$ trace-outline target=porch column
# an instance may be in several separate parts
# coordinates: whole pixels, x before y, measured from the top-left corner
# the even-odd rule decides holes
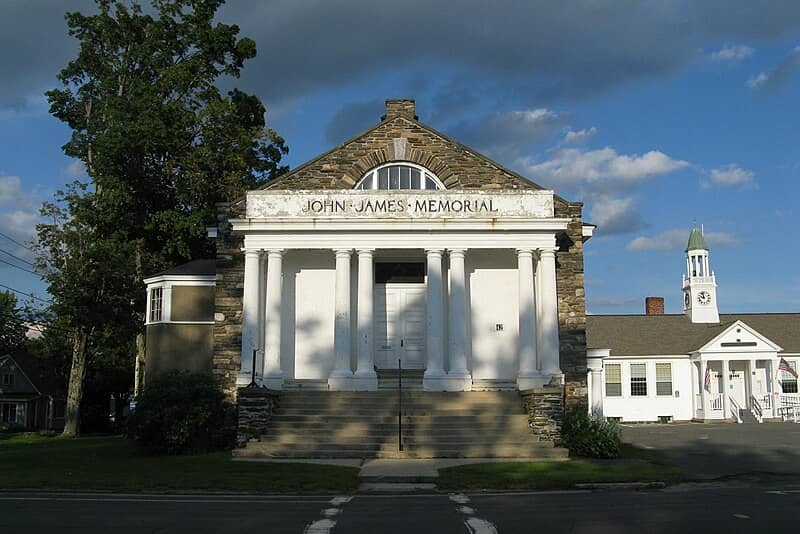
[[[778,410],[781,406],[781,400],[782,388],[779,382],[779,375],[776,361],[772,360],[767,360],[768,378],[770,384],[769,391],[771,395],[772,407],[772,416],[778,418],[780,415]]]
[[[699,379],[701,400],[701,406],[703,413],[703,419],[707,420],[711,419],[710,406],[710,390],[706,390],[705,379],[708,368],[708,361],[700,359],[700,375]]]
[[[426,307],[427,319],[426,323],[427,349],[427,364],[423,379],[423,385],[425,390],[439,391],[445,389],[443,378],[446,376],[443,365],[443,340],[442,333],[444,328],[443,320],[442,249],[426,249],[427,262]]]
[[[448,319],[450,370],[448,376],[450,382],[457,382],[451,385],[456,389],[466,391],[471,390],[472,381],[467,365],[467,341],[466,302],[465,249],[449,249],[449,275],[450,279]]]
[[[519,336],[519,372],[517,382],[519,389],[523,390],[542,386],[544,382],[537,368],[537,348],[536,341],[537,319],[534,286],[533,253],[531,249],[517,249],[518,264]]]
[[[726,359],[721,361],[722,369],[722,387],[723,391],[722,396],[722,401],[724,417],[722,417],[726,420],[730,419],[731,415],[731,403],[729,397],[729,361]]]
[[[259,279],[261,275],[259,268],[260,250],[245,250],[244,283],[242,305],[241,367],[237,379],[237,386],[245,386],[251,383],[254,363],[253,359],[254,351],[259,349],[259,341],[258,337],[260,308],[259,295]]]
[[[603,362],[602,358],[597,358],[587,357],[588,376],[589,388],[589,407],[590,415],[597,417],[603,417],[603,378],[602,376]]]
[[[357,368],[353,378],[353,389],[358,390],[377,390],[377,376],[374,369],[373,356],[373,305],[374,294],[373,249],[360,249],[357,251],[358,257],[358,286],[357,333],[358,337],[357,348]]]
[[[272,249],[267,252],[267,262],[265,308],[265,326],[263,383],[267,387],[274,389],[282,389],[283,381],[283,373],[281,367],[281,336],[282,302],[282,258],[284,251],[280,249]]]
[[[551,383],[563,383],[563,374],[560,368],[560,347],[558,313],[557,291],[555,257],[555,250],[551,249],[540,250],[540,257],[537,272],[541,278],[540,285],[541,293],[535,297],[541,300],[541,314],[538,318],[538,328],[542,330],[541,339],[541,344],[538,348],[541,365],[541,373]]]
[[[351,389],[351,379],[353,375],[350,364],[351,337],[350,316],[351,311],[350,282],[351,249],[335,249],[336,265],[334,344],[335,366],[329,378],[329,389],[334,390]]]

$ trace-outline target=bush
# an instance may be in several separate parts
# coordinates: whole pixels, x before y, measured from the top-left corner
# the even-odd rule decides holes
[[[137,401],[136,407],[128,421],[128,435],[153,452],[171,454],[194,452],[203,452],[228,448],[233,445],[234,429],[232,424],[233,410],[211,374],[191,373],[183,371],[171,371],[159,376],[146,384]]]
[[[620,454],[621,440],[618,426],[614,423],[603,419],[590,416],[585,405],[575,408],[566,415],[562,428],[561,444],[568,449],[572,455],[593,458],[617,458]]]

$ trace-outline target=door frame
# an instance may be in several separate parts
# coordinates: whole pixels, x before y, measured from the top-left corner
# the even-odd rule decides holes
[[[380,292],[385,296],[387,290],[394,289],[404,290],[409,289],[422,290],[423,296],[423,315],[427,314],[427,304],[426,283],[404,283],[375,284],[373,298],[375,303]],[[406,337],[405,330],[406,324],[404,310],[400,310],[398,321],[403,331],[399,335],[400,346],[394,346],[394,362],[399,358],[404,362],[405,348],[404,338]],[[427,346],[425,346],[422,361],[419,367],[412,367],[416,370],[425,370],[427,363]],[[393,366],[385,367],[381,367],[377,356],[374,363],[378,369],[397,369]],[[373,324],[377,323],[377,307],[373,307]],[[376,356],[377,354],[378,336],[374,333],[375,338]],[[423,345],[425,345],[427,337],[427,331],[423,337]],[[426,329],[428,321],[424,321]]]

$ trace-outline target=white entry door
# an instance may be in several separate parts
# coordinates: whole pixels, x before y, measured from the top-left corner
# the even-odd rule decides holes
[[[374,309],[375,363],[379,369],[397,369],[399,358],[404,369],[424,369],[426,362],[426,308],[425,303],[426,293],[425,286],[420,284],[391,284],[375,285]]]
[[[729,374],[729,379],[730,397],[737,403],[740,408],[747,408],[745,386],[744,379],[745,371],[742,366],[735,366],[731,363],[731,368]]]

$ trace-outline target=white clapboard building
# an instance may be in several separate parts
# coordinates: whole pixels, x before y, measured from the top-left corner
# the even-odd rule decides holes
[[[717,306],[715,273],[710,269],[709,252],[701,231],[695,227],[691,232],[686,250],[686,271],[682,278],[684,314],[664,314],[664,298],[647,297],[644,315],[591,315],[587,317],[588,376],[590,409],[594,414],[624,422],[680,421],[697,420],[709,421],[776,420],[795,419],[800,413],[800,401],[796,371],[800,362],[800,313],[720,314]]]

